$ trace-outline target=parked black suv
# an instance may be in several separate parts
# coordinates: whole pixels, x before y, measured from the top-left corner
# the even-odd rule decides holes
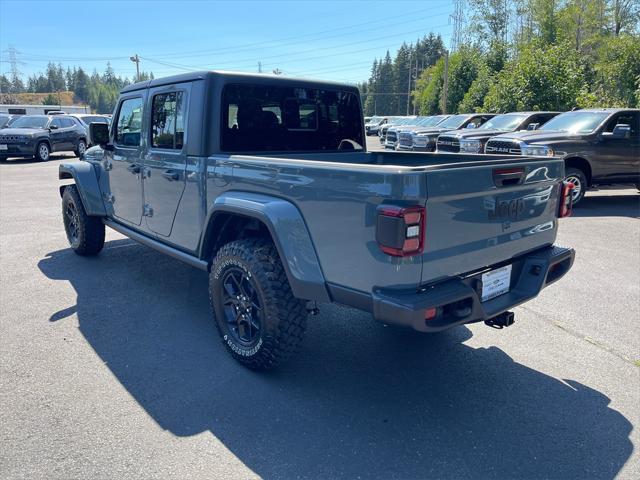
[[[497,136],[490,139],[485,146],[485,153],[555,156],[562,156],[565,160],[566,179],[574,184],[573,195],[574,204],[582,199],[588,187],[597,185],[632,184],[639,186],[640,180],[640,109],[621,109],[592,109],[567,112],[557,116],[535,131],[517,132]]]
[[[448,132],[441,135],[437,138],[436,150],[439,152],[450,152],[479,153],[483,151],[485,143],[492,137],[503,133],[524,130],[535,130],[561,112],[513,112],[493,117],[477,128],[473,129],[464,129]]]
[[[66,115],[26,115],[12,120],[10,127],[0,130],[0,160],[4,160],[10,157],[35,157],[36,160],[47,161],[51,152],[66,151],[73,151],[79,158],[84,154],[87,144],[87,132],[77,119]]]

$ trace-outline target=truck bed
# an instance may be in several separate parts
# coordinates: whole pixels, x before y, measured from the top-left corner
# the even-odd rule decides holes
[[[369,293],[378,287],[403,289],[428,284],[477,270],[552,244],[556,237],[559,185],[563,177],[562,159],[512,156],[390,152],[354,152],[349,153],[279,154],[272,156],[215,156],[219,174],[223,173],[230,190],[269,194],[289,199],[297,206],[306,222],[318,254],[322,269],[328,282]],[[426,232],[424,253],[413,257],[393,258],[381,252],[376,242],[376,210],[383,205],[417,205],[426,209]],[[496,177],[514,169],[522,173],[516,182],[497,183]]]

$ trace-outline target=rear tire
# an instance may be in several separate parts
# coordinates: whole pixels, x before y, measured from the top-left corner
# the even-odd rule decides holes
[[[85,140],[81,139],[82,140],[79,140],[75,150],[74,149],[74,153],[78,158],[82,159],[86,151],[87,147]]]
[[[573,196],[573,205],[577,205],[584,197],[587,187],[587,178],[585,174],[582,170],[572,167],[568,167],[565,172],[565,180],[574,183]]]
[[[247,367],[256,370],[268,370],[280,364],[298,351],[306,326],[307,311],[304,302],[294,297],[277,251],[272,243],[264,239],[245,239],[231,242],[221,247],[214,260],[209,277],[209,294],[215,321],[225,346],[235,360]]]
[[[43,141],[37,144],[35,155],[35,159],[39,161],[45,162],[49,160],[50,156],[51,150],[47,142]]]
[[[62,204],[62,212],[66,235],[71,247],[76,254],[83,256],[92,256],[98,254],[102,249],[104,245],[105,235],[105,227],[100,217],[91,216],[87,215],[83,205],[78,191],[76,185],[70,185],[64,189]]]

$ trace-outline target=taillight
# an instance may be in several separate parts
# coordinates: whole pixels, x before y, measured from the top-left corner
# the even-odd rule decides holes
[[[569,217],[572,213],[572,209],[573,199],[572,192],[575,187],[573,183],[565,181],[563,181],[560,186],[560,201],[559,218]]]
[[[376,240],[381,250],[388,255],[404,257],[420,254],[424,251],[424,245],[426,212],[424,207],[418,206],[403,207],[386,205],[380,205],[377,210],[378,214],[377,219]]]

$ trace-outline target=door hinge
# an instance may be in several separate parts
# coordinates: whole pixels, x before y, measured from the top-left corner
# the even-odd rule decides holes
[[[153,209],[149,204],[145,204],[143,208],[143,216],[150,217],[154,216],[153,215]]]
[[[105,160],[104,163],[103,167],[105,171],[109,171],[112,170],[113,166],[112,162]]]
[[[104,202],[113,204],[115,201],[115,197],[111,194],[105,193],[104,192],[103,197]]]

